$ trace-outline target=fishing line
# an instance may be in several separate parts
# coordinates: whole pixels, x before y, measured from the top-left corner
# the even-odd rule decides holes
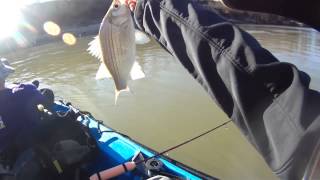
[[[233,120],[229,120],[215,127],[200,134],[199,135],[185,141],[167,149],[161,152],[157,153],[154,155],[145,159],[140,160],[134,163],[137,165],[141,163],[146,162],[151,159],[154,158],[155,158],[171,151],[174,150],[199,138],[217,130],[231,122]],[[88,115],[92,117],[92,115],[88,112],[86,112],[78,110],[75,108],[70,104],[66,105],[70,107],[75,111],[75,110],[79,111],[77,112],[83,115]],[[118,132],[113,130],[109,131],[110,130],[104,132],[114,132],[118,133],[122,135],[124,135],[124,134]],[[103,124],[103,121],[99,121],[98,119],[98,130],[100,124]],[[127,137],[128,137],[131,139],[129,136],[125,135]],[[103,132],[105,131],[100,131]]]
[[[142,163],[147,163],[149,160],[162,155],[178,148],[195,140],[212,132],[226,125],[232,121],[230,120],[229,120],[217,126],[194,137],[174,146],[167,149],[150,157],[136,161],[132,160],[121,164],[111,168],[96,173],[89,178],[96,178],[101,179],[100,174],[101,173],[103,173],[105,179],[107,179],[115,177],[127,172],[130,171],[134,170],[137,166],[138,165]],[[67,103],[66,105],[70,107],[75,113],[80,115],[83,116],[92,117],[90,113],[89,112],[87,113],[83,111],[81,111],[73,107],[71,104]],[[101,121],[97,121],[98,125],[97,129],[98,127],[99,129],[99,125],[104,123]],[[114,132],[109,130],[105,132]]]
[[[181,143],[167,149],[163,151],[156,154],[155,155],[142,160],[140,160],[136,162],[135,161],[136,165],[137,165],[141,163],[145,162],[151,159],[162,155],[178,148],[195,140],[199,138],[216,130],[226,125],[232,121],[233,120],[228,120],[230,121],[227,121],[201,134],[197,136],[187,140]]]

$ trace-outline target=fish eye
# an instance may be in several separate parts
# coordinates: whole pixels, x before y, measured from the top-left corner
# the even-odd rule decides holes
[[[120,6],[118,4],[114,4],[114,8],[116,9]]]

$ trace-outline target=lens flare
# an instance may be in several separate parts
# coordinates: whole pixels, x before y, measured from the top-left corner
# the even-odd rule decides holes
[[[24,5],[20,2],[16,0],[9,0],[3,1],[5,0],[0,0],[0,26],[1,24],[0,33],[0,39],[1,39],[12,36],[17,30],[18,29],[18,25],[20,22],[22,18],[22,16],[20,10],[23,6]]]
[[[61,33],[61,29],[59,25],[51,21],[48,21],[44,23],[43,28],[46,33],[53,36],[57,36]]]
[[[38,32],[36,28],[29,23],[24,21],[21,23],[21,27],[22,26],[26,28],[30,31],[34,33],[37,33]]]
[[[20,32],[16,32],[13,36],[13,38],[15,41],[19,46],[20,47],[27,47],[29,45],[28,41]]]
[[[62,38],[64,42],[65,44],[66,42],[66,44],[71,46],[76,44],[77,39],[73,34],[69,33],[64,33],[62,37]]]

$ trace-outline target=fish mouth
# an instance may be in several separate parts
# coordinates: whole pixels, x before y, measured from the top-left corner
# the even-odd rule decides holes
[[[109,10],[110,11],[109,18],[109,22],[112,19],[113,22],[114,20],[113,24],[118,24],[120,25],[126,22],[126,19],[133,18],[131,17],[131,13],[130,8],[123,4],[119,4],[114,2],[114,4],[112,4]]]

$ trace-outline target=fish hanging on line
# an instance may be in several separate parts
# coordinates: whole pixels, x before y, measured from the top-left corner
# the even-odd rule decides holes
[[[145,34],[139,31],[135,30],[133,21],[130,9],[124,4],[118,1],[114,1],[111,5],[108,11],[104,17],[100,26],[99,33],[89,44],[88,53],[100,60],[101,64],[96,75],[96,79],[113,78],[115,85],[115,104],[121,91],[129,91],[127,83],[130,78],[133,80],[140,79],[145,77],[141,67],[135,59],[136,51],[136,43],[139,44],[147,43],[149,39]]]

